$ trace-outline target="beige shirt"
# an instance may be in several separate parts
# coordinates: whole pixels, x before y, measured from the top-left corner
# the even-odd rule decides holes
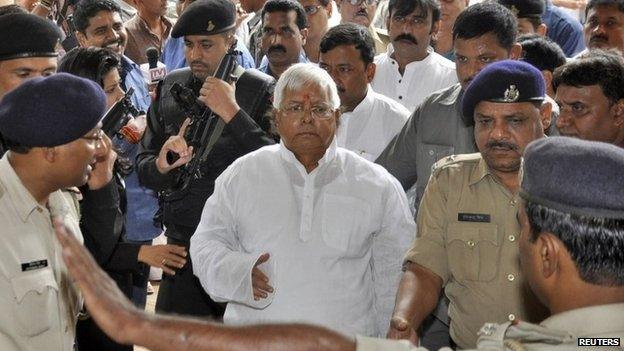
[[[48,207],[39,205],[22,183],[8,161],[7,153],[0,161],[0,331],[0,350],[5,351],[19,350],[24,351],[68,351],[73,349],[76,317],[81,305],[79,294],[71,282],[62,259],[60,247],[56,240],[50,218],[51,214],[61,216],[70,230],[82,241],[82,237],[79,227],[77,208],[67,194],[57,190],[49,196]]]
[[[137,64],[142,64],[147,63],[146,50],[150,47],[155,47],[161,55],[164,42],[168,39],[172,27],[172,23],[167,17],[161,17],[162,25],[166,28],[161,38],[152,32],[143,19],[140,18],[138,14],[137,14],[124,24],[127,30],[128,38],[124,54]]]
[[[452,339],[462,348],[475,348],[477,333],[485,322],[501,323],[518,318],[530,321],[539,321],[545,314],[540,312],[538,317],[529,316],[529,311],[542,311],[533,294],[524,288],[520,274],[518,242],[520,227],[516,217],[519,204],[517,194],[513,194],[496,180],[479,154],[449,156],[436,163],[421,203],[417,219],[418,236],[406,256],[406,261],[414,262],[428,268],[442,279],[446,294],[450,301],[449,308]]]

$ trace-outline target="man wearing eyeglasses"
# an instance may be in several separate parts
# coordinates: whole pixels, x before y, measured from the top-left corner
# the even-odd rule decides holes
[[[305,322],[328,327],[349,335],[380,336],[388,325],[400,273],[401,258],[414,236],[415,226],[400,184],[383,169],[336,145],[335,132],[338,124],[340,102],[336,86],[328,73],[314,64],[295,64],[284,73],[276,85],[273,103],[275,125],[281,137],[281,144],[263,148],[238,159],[217,179],[214,192],[205,205],[200,223],[191,240],[191,255],[194,260],[194,272],[213,299],[228,303],[224,317],[225,324],[245,324],[263,322]]]
[[[262,12],[262,21],[261,48],[264,56],[258,67],[259,70],[278,79],[282,72],[283,72],[292,65],[299,62],[309,62],[303,50],[308,34],[308,24],[304,9],[296,0],[270,0],[264,6]]]
[[[101,87],[92,81],[60,73],[45,77],[36,77],[25,82],[4,96],[0,105],[0,132],[5,135],[8,151],[0,161],[0,222],[2,226],[2,241],[0,245],[0,322],[0,349],[4,351],[31,350],[43,350],[60,351],[73,350],[77,317],[81,304],[78,292],[69,278],[60,254],[60,248],[53,237],[52,216],[59,217],[68,222],[73,232],[82,242],[76,200],[62,189],[84,185],[91,178],[97,158],[108,152],[102,144],[102,133],[99,122],[106,109],[106,97]]]
[[[380,0],[335,0],[341,16],[341,23],[354,23],[359,24],[369,29],[369,31],[373,37],[375,44],[375,50],[377,54],[386,52],[387,46],[389,42],[387,36],[381,35],[375,29],[373,25],[373,20]]]
[[[376,57],[377,72],[371,84],[376,91],[391,98],[405,106],[411,113],[430,94],[441,89],[449,87],[457,82],[454,63],[434,51],[430,45],[439,28],[440,6],[438,0],[390,0],[388,6],[389,13],[388,26],[388,33],[392,41],[386,52]]]
[[[298,0],[303,7],[307,18],[308,26],[308,33],[304,47],[307,58],[312,62],[318,62],[320,53],[319,50],[321,39],[329,29],[328,21],[332,14],[332,0]]]

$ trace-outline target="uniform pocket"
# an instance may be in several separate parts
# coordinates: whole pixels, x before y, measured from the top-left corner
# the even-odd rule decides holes
[[[370,206],[365,202],[356,198],[345,196],[329,194],[325,194],[324,197],[322,211],[323,216],[322,221],[322,236],[324,241],[328,246],[346,253],[356,254],[366,247],[365,245],[371,237],[365,228],[370,216]]]
[[[16,310],[15,317],[15,321],[23,335],[31,337],[38,335],[46,331],[51,328],[52,315],[57,315],[56,310],[59,308],[57,299],[58,291],[58,286],[51,267],[23,273],[16,277],[11,278],[11,283],[16,302],[15,306]]]
[[[447,230],[447,240],[448,260],[449,268],[455,280],[478,281],[484,282],[493,280],[498,272],[499,256],[499,245],[497,231],[497,226],[494,224],[479,224],[449,223]]]

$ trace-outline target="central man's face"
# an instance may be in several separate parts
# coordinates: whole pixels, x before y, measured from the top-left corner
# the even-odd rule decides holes
[[[122,21],[119,13],[103,10],[98,12],[95,16],[89,19],[89,24],[84,33],[82,32],[77,32],[77,39],[82,47],[106,47],[111,49],[119,55],[123,55],[127,41],[127,33]]]
[[[231,45],[231,41],[228,34],[217,34],[213,35],[188,35],[184,37],[184,52],[187,63],[195,77],[203,81],[208,77],[213,75]]]
[[[0,99],[6,94],[14,89],[28,79],[41,76],[46,77],[55,73],[57,69],[57,57],[31,57],[29,58],[22,58],[10,60],[0,61]]]
[[[543,111],[530,102],[514,103],[501,103],[482,101],[477,104],[474,113],[474,120],[475,124],[474,131],[477,147],[490,169],[498,173],[513,173],[518,172],[525,147],[532,141],[543,136],[542,115]]]

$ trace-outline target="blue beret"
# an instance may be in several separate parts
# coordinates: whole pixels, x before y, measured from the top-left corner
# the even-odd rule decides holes
[[[178,19],[171,32],[171,36],[176,38],[188,35],[212,35],[222,33],[235,28],[236,26],[236,8],[232,1],[228,0],[198,0],[189,5]]]
[[[58,54],[56,47],[61,38],[61,33],[58,27],[48,20],[31,14],[20,14],[10,14],[4,15],[0,21],[0,61],[28,57],[56,57]]]
[[[504,60],[495,62],[487,66],[475,76],[468,86],[463,96],[462,105],[462,112],[465,120],[473,121],[474,115],[474,109],[479,102],[484,101],[503,103],[538,102],[545,99],[545,83],[541,72],[531,65],[525,62],[514,60]]]
[[[6,139],[27,147],[51,147],[65,144],[80,138],[96,126],[106,111],[106,96],[102,88],[96,82],[65,73],[59,73],[46,77],[39,77],[27,80],[0,100],[0,132]]]
[[[624,219],[624,177],[621,173],[624,169],[624,149],[607,143],[588,141],[566,137],[552,137],[540,139],[529,144],[525,151],[523,166],[523,177],[521,185],[520,196],[526,200],[561,212],[585,216],[620,219]]]
[[[499,0],[500,4],[508,8],[515,14],[517,18],[530,18],[532,17],[541,19],[541,17],[545,11],[545,0]]]

